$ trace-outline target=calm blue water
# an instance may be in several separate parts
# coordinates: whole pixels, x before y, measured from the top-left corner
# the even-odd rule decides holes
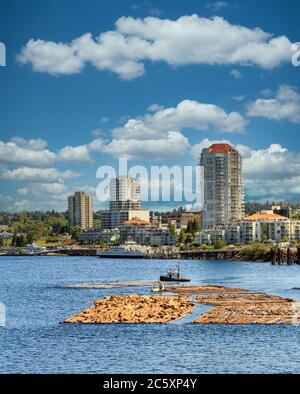
[[[0,372],[31,373],[172,373],[300,373],[300,328],[292,326],[206,326],[183,324],[153,325],[70,325],[60,324],[65,318],[91,305],[93,300],[112,293],[148,293],[150,288],[102,289],[75,289],[59,288],[60,285],[91,282],[145,280],[157,280],[159,274],[174,266],[176,262],[160,260],[103,260],[93,257],[6,257],[0,256],[0,301],[6,305],[7,322],[6,327],[0,327]],[[269,264],[220,261],[181,261],[182,274],[192,278],[192,284],[218,284],[264,291],[300,300],[300,290],[292,290],[293,286],[300,288],[300,266],[273,266]]]

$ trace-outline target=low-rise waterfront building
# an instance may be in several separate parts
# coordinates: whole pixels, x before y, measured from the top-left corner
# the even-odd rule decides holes
[[[225,241],[229,244],[236,244],[241,242],[240,224],[233,223],[228,225],[227,224],[225,231]]]
[[[112,230],[99,228],[93,228],[82,232],[78,235],[78,241],[84,244],[89,244],[97,242],[101,242],[105,243],[114,242],[118,241],[119,237],[119,230],[117,229]]]
[[[272,211],[262,211],[262,212],[251,215],[237,222],[222,226],[211,226],[201,231],[200,236],[200,243],[204,244],[212,244],[217,240],[221,240],[225,241],[229,244],[246,243],[257,241],[265,241],[270,240],[275,242],[288,241],[300,241],[300,221],[291,220],[285,216],[278,215]]]
[[[257,240],[271,240],[275,241],[290,240],[294,239],[294,235],[291,230],[292,229],[291,222],[287,217],[276,214],[271,211],[263,211],[260,213],[254,214],[247,217],[240,222],[241,242],[249,242]]]
[[[2,231],[1,233],[0,231],[0,236],[2,239],[6,239],[11,238],[15,235],[14,234],[6,231]]]
[[[200,212],[187,212],[172,212],[157,214],[156,215],[151,211],[150,220],[151,224],[161,228],[165,228],[171,225],[175,226],[178,229],[186,229],[189,222],[196,221],[201,226],[201,216]]]
[[[200,233],[200,244],[202,244],[211,245],[217,241],[225,241],[226,239],[226,231],[224,226],[212,226],[211,228],[207,228],[202,230]]]
[[[110,229],[119,228],[122,223],[131,219],[136,218],[149,222],[149,211],[143,210],[128,210],[114,211],[108,210],[110,211],[102,211],[101,214],[101,227],[104,229]]]
[[[176,237],[169,232],[171,231],[158,228],[154,226],[148,221],[142,220],[137,218],[133,218],[133,219],[125,221],[120,227],[120,242],[123,243],[130,241],[133,241],[141,245],[159,246],[166,245],[176,245]]]

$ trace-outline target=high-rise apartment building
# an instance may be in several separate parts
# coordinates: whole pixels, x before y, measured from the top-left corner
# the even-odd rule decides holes
[[[71,228],[77,226],[83,229],[88,229],[93,227],[93,207],[92,198],[87,195],[82,191],[78,191],[80,192],[75,192],[73,196],[68,196],[68,210],[69,222]]]
[[[224,225],[241,219],[244,214],[244,201],[242,177],[242,158],[238,151],[228,144],[213,144],[207,149],[203,149],[200,160],[200,164],[204,169],[204,179],[203,226],[208,227],[214,225]]]
[[[109,188],[109,210],[101,212],[101,227],[105,229],[112,229],[117,228],[124,222],[134,218],[146,221],[149,221],[149,211],[141,210],[140,182],[132,177],[122,176],[110,180]]]
[[[111,180],[109,187],[109,211],[132,210],[139,210],[141,207],[140,182],[132,177],[125,176],[121,176]]]

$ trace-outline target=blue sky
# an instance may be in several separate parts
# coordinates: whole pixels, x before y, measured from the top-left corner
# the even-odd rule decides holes
[[[299,21],[300,5],[296,0],[287,2],[270,0],[256,1],[137,1],[56,0],[42,1],[2,0],[0,4],[0,41],[5,44],[7,53],[6,66],[0,68],[0,209],[14,211],[24,209],[66,209],[66,196],[79,188],[93,194],[98,183],[95,174],[100,165],[116,165],[119,155],[129,156],[131,164],[150,166],[160,164],[196,165],[200,150],[214,141],[229,141],[240,150],[244,158],[244,175],[246,200],[287,199],[300,200],[300,154],[299,150],[300,98],[300,68],[292,65],[292,44],[300,41]],[[174,205],[157,203],[147,204],[151,208],[161,209]],[[106,205],[96,203],[97,209]]]

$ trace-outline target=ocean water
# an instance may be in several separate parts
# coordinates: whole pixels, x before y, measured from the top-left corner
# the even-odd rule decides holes
[[[149,287],[106,289],[84,289],[64,288],[65,285],[81,283],[144,280],[157,280],[159,274],[176,265],[176,261],[156,260],[107,260],[94,257],[0,257],[0,303],[6,307],[6,325],[0,328],[0,373],[226,373],[300,373],[300,327],[280,325],[276,326],[260,325],[236,326],[216,325],[201,326],[185,323],[185,319],[176,324],[154,325],[67,325],[60,323],[66,318],[91,305],[93,300],[108,294],[129,293],[149,293]],[[181,262],[182,274],[192,278],[191,284],[215,284],[239,287],[268,292],[300,300],[300,277],[300,266],[272,266],[267,263],[258,263],[219,261],[198,261],[188,260]]]

